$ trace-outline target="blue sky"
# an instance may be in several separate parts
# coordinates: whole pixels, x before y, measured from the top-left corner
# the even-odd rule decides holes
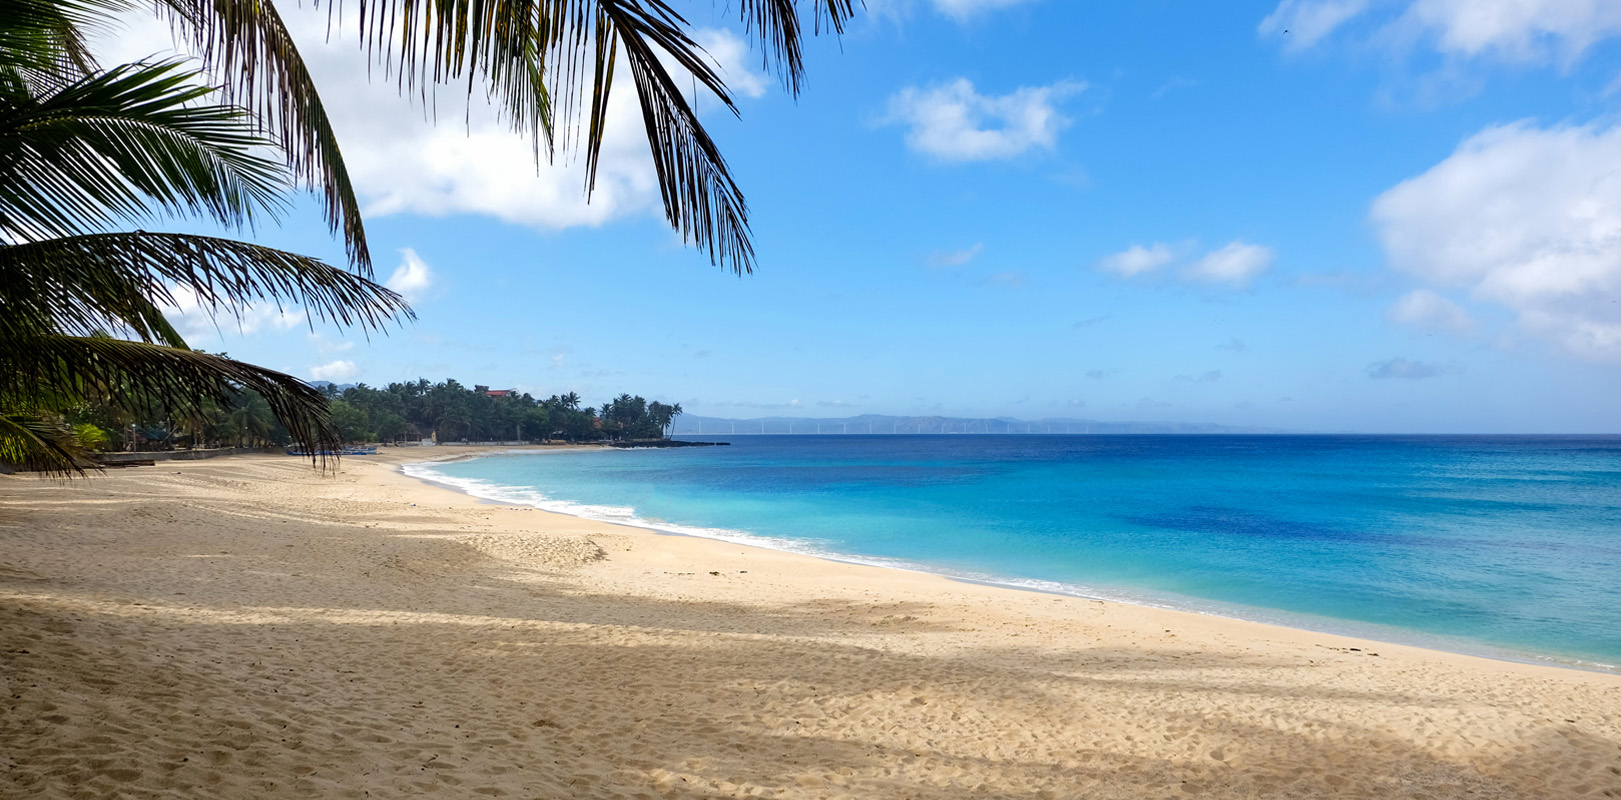
[[[387,82],[369,85],[352,42],[323,43],[324,13],[286,9],[333,116],[364,203],[378,272],[413,298],[419,321],[371,339],[264,310],[218,328],[190,309],[175,314],[195,344],[308,377],[371,383],[451,377],[544,395],[573,390],[595,403],[626,390],[715,416],[937,414],[1206,422],[1331,431],[1536,432],[1621,430],[1621,93],[1621,5],[1587,0],[1357,0],[1070,2],[1059,0],[878,0],[842,39],[823,37],[808,46],[808,83],[797,103],[761,73],[732,21],[706,3],[682,4],[739,95],[742,118],[707,116],[750,201],[761,270],[741,280],[713,267],[664,226],[634,112],[622,89],[595,202],[585,205],[577,162],[536,170],[526,144],[448,92],[437,127]],[[311,205],[257,239],[342,262]],[[110,57],[141,55],[166,45],[151,26],[134,25]]]

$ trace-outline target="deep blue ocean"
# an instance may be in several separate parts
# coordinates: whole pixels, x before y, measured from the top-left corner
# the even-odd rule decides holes
[[[1038,589],[1157,605],[1467,652],[1614,670],[1621,661],[1621,436],[733,436],[729,447],[516,454],[406,468],[410,474],[455,485],[475,495],[600,519],[826,556]]]

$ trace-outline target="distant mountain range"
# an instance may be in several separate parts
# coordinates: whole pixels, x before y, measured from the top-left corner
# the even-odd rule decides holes
[[[1291,432],[1281,429],[1196,423],[1152,422],[1107,422],[1092,420],[1061,418],[1026,420],[1007,417],[985,418],[867,415],[833,419],[821,418],[775,417],[740,419],[701,416],[685,414],[675,419],[672,435],[758,435],[843,434],[858,435],[941,434],[1270,434]]]

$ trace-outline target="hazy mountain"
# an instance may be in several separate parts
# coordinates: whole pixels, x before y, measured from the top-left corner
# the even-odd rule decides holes
[[[852,435],[941,434],[1235,434],[1287,433],[1280,429],[1200,423],[1153,422],[1106,422],[1094,420],[1059,418],[1025,420],[1007,417],[975,418],[932,416],[893,416],[869,414],[845,418],[772,417],[741,419],[683,415],[676,419],[673,428],[674,435],[848,434]]]
[[[357,384],[334,384],[333,382],[324,380],[307,380],[307,384],[318,389],[324,389],[335,386],[339,392],[346,391],[357,386]]]

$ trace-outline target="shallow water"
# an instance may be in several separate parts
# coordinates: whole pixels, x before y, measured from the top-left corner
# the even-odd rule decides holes
[[[783,549],[1041,589],[1133,601],[1478,653],[1539,658],[1603,669],[1621,660],[1621,437],[1085,436],[901,436],[732,436],[731,447],[524,454],[409,467],[409,473],[450,483],[474,494],[595,518]]]

